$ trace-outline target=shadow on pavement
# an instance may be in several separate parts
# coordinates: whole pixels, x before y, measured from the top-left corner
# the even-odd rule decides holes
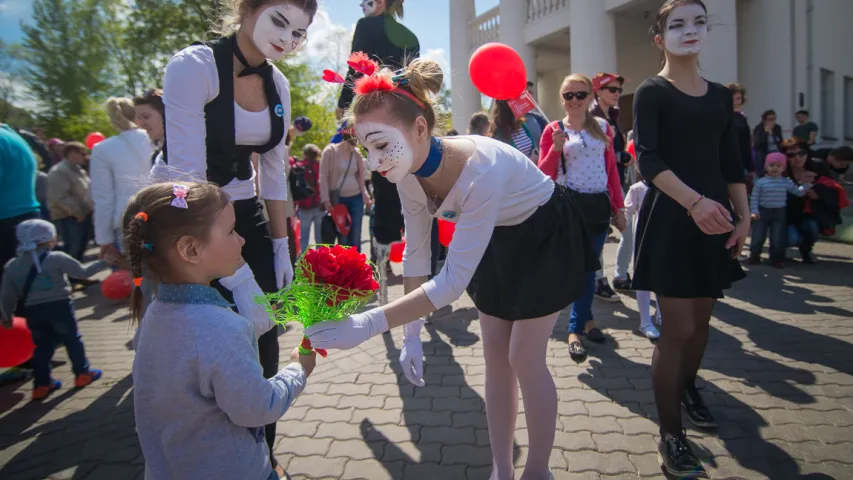
[[[441,464],[440,468],[449,468],[448,458],[453,458],[452,464],[476,468],[477,472],[469,469],[468,478],[488,478],[491,462],[491,452],[488,442],[484,401],[478,392],[465,383],[463,366],[454,360],[452,345],[473,345],[480,338],[466,329],[472,320],[467,319],[456,326],[449,321],[437,321],[424,326],[431,339],[423,344],[425,353],[424,387],[413,387],[403,375],[399,360],[400,350],[395,346],[391,335],[382,335],[387,349],[387,358],[398,379],[400,396],[403,401],[403,416],[412,440],[420,455],[419,461],[386,437],[367,418],[361,423],[362,437],[374,453],[375,458],[384,464],[392,478],[397,478],[401,474],[392,469],[390,462],[397,460],[403,461],[406,469],[417,468],[418,464]],[[452,428],[460,440],[456,443],[448,443],[423,433],[426,428],[445,427],[449,432]],[[454,449],[456,445],[475,445],[474,450],[463,450],[474,455],[463,457],[448,451]],[[520,454],[519,446],[513,445],[513,461],[517,460]],[[450,344],[440,336],[439,331],[450,337]],[[452,391],[447,387],[459,387],[458,394]]]
[[[103,470],[99,478],[136,478],[143,470],[141,453],[135,428],[132,403],[132,377],[128,374],[85,407],[72,413],[61,411],[56,415],[68,414],[56,420],[38,423],[61,403],[76,393],[67,386],[63,386],[64,392],[41,403],[31,403],[4,417],[2,431],[4,449],[8,447],[5,443],[10,441],[18,445],[26,445],[0,469],[0,478],[39,479],[76,467],[73,476],[61,478],[82,479],[96,470]],[[87,393],[86,389],[77,392],[82,398]]]

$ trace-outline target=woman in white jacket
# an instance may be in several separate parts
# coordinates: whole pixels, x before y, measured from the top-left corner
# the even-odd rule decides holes
[[[101,142],[93,147],[90,161],[91,189],[94,206],[94,219],[95,239],[101,250],[101,258],[118,258],[118,241],[122,215],[129,200],[135,193],[145,186],[152,163],[153,146],[146,132],[134,124],[135,112],[133,101],[126,98],[110,98],[107,103],[107,112],[113,125],[120,133]]]

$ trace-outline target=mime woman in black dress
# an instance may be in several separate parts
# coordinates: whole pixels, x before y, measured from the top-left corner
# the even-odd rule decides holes
[[[707,9],[701,0],[668,0],[661,8],[652,31],[656,45],[664,52],[666,62],[659,75],[646,80],[636,91],[634,105],[634,133],[640,171],[651,187],[640,210],[636,234],[634,287],[657,293],[664,320],[652,361],[653,386],[659,418],[661,438],[658,448],[666,471],[676,477],[693,476],[704,469],[686,441],[681,422],[682,402],[691,422],[706,429],[717,424],[696,390],[695,379],[707,344],[710,320],[715,303],[732,284],[744,276],[737,259],[749,230],[749,215],[743,167],[733,126],[732,93],[720,84],[705,81],[698,73],[698,55],[707,37]]]

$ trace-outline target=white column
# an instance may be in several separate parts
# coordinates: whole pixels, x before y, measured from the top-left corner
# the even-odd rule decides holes
[[[451,47],[450,58],[451,68],[452,114],[453,128],[464,134],[467,128],[471,116],[481,110],[480,94],[473,85],[468,72],[468,64],[472,51],[468,25],[475,17],[475,0],[448,0],[450,8],[450,41]]]
[[[528,4],[527,0],[500,0],[500,42],[505,44],[511,47],[517,51],[521,57],[526,67],[528,81],[536,82],[537,76],[535,65],[535,53],[533,47],[526,42],[525,37],[525,32],[528,15]]]
[[[599,72],[617,73],[616,35],[614,17],[605,10],[606,2],[599,0],[571,0],[570,7],[571,20],[570,25],[571,69],[572,73],[580,73],[591,76]]]
[[[725,84],[738,81],[738,41],[736,0],[709,0],[705,2],[709,12],[709,24],[711,28],[706,45],[701,54],[699,62],[702,75],[708,80]]]

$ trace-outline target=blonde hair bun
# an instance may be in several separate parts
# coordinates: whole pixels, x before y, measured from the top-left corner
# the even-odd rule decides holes
[[[440,92],[443,82],[443,73],[438,63],[428,59],[419,58],[414,60],[407,66],[405,75],[409,82],[408,86],[414,95],[418,98],[429,102],[430,94],[434,95]]]
[[[138,128],[134,122],[135,114],[134,102],[128,98],[120,98],[112,97],[107,100],[106,107],[108,116],[113,126],[119,131],[123,131]]]

